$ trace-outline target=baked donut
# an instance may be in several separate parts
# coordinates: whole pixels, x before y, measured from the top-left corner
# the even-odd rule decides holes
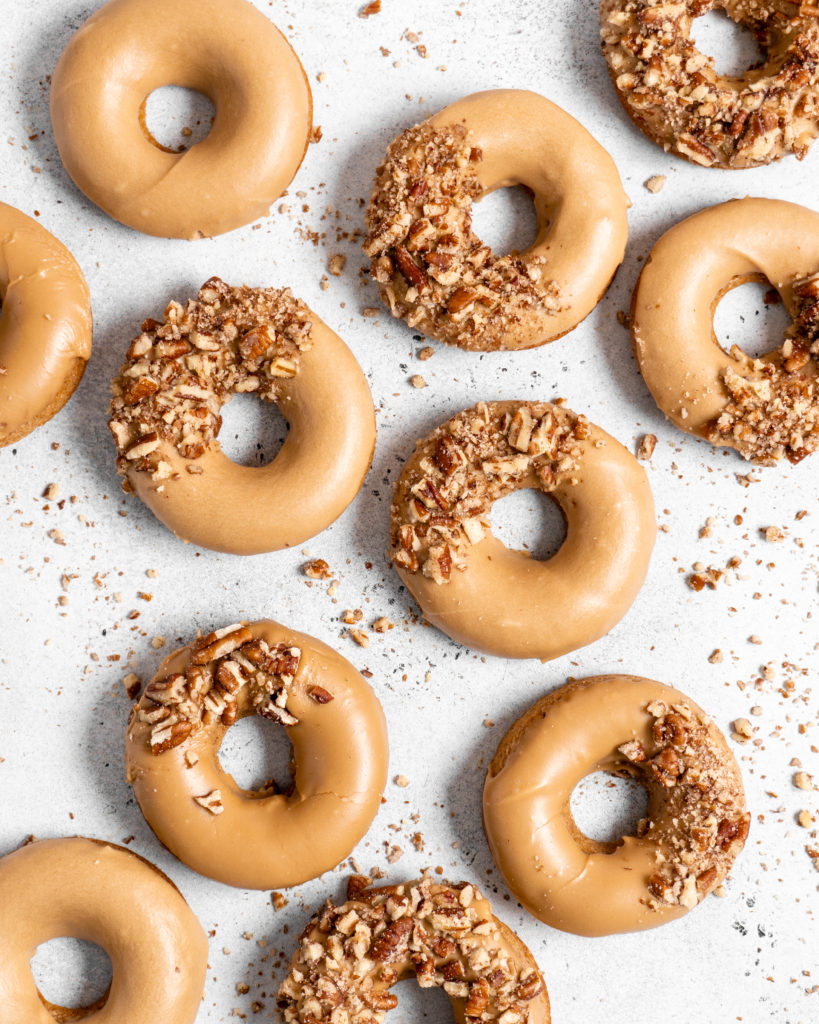
[[[277,998],[285,1024],[334,1024],[342,1019],[352,1024],[380,1024],[399,1000],[388,990],[400,980],[414,976],[421,988],[442,987],[452,1003],[456,1020],[472,1024],[550,1024],[548,993],[534,958],[521,939],[493,915],[491,905],[472,884],[435,882],[428,875],[417,881],[373,889],[362,889],[370,880],[353,875],[348,886],[348,901],[336,907],[331,901],[307,924]]]
[[[520,90],[492,90],[468,96],[404,133],[389,146],[385,163],[379,167],[365,221],[369,233],[363,249],[372,261],[372,274],[392,314],[427,336],[470,350],[524,349],[550,342],[576,327],[599,302],[623,258],[627,236],[627,199],[613,160],[576,120],[539,94]],[[521,253],[496,256],[472,231],[471,204],[496,189],[521,184],[532,191],[539,229],[534,244]]]
[[[645,473],[635,458],[607,433],[557,403],[505,401],[484,403],[460,413],[419,441],[396,483],[391,514],[391,559],[427,619],[450,637],[473,648],[502,657],[552,659],[586,645],[606,634],[626,614],[645,578],[656,532],[653,501]],[[492,503],[520,488],[535,488],[555,499],[567,521],[567,536],[560,550],[546,562],[533,559],[526,552],[509,550],[490,531],[489,513]]]
[[[80,268],[68,250],[37,222],[13,207],[0,202],[0,409],[0,448],[22,438],[55,415],[70,398],[82,378],[92,345],[92,319],[88,286]]]
[[[189,239],[222,234],[268,214],[270,205],[282,194],[303,161],[311,131],[312,101],[308,81],[297,56],[279,30],[248,0],[111,0],[80,26],[55,66],[51,86],[51,116],[56,141],[64,166],[76,185],[111,217],[146,234]],[[174,152],[158,144],[145,125],[145,106],[150,93],[171,84],[207,94],[216,108],[209,136],[185,152]]]
[[[643,376],[660,409],[677,426],[716,445],[732,447],[757,464],[772,464],[785,457],[795,464],[819,446],[819,213],[779,200],[745,198],[710,207],[675,225],[657,242],[641,274],[632,300],[631,327],[633,350]],[[714,310],[727,290],[751,280],[767,281],[776,288],[793,320],[780,347],[758,358],[749,357],[735,344],[728,354],[720,346],[713,329]]]
[[[387,771],[387,735],[383,711],[373,691],[348,661],[318,640],[268,620],[220,628],[166,657],[130,717],[126,740],[127,774],[142,812],[160,841],[193,870],[234,887],[268,889],[297,885],[338,865],[365,834],[379,807]],[[285,726],[293,748],[291,789],[278,793],[272,783],[258,791],[243,791],[221,767],[217,753],[228,726],[254,713]]]
[[[0,988],[3,1020],[11,1024],[50,1024],[92,1017],[95,1024],[145,1024],[147,999],[150,1004],[150,1019],[168,1024],[194,1024],[204,989],[208,950],[206,934],[174,884],[152,864],[123,847],[91,839],[76,837],[35,841],[0,859],[0,950]],[[39,945],[59,937],[70,937],[96,943],[109,955],[113,973],[110,989],[90,1008],[66,1008],[51,1004],[38,992],[29,963]]]
[[[635,124],[663,149],[704,167],[743,168],[769,163],[791,153],[802,159],[819,132],[819,23],[814,6],[791,0],[601,0],[601,33],[603,50],[618,97]],[[717,74],[713,58],[698,51],[691,37],[692,21],[714,9],[722,9],[734,22],[752,31],[763,58],[739,77]]]
[[[722,883],[747,838],[749,823],[739,768],[722,734],[709,717],[685,694],[653,680],[627,675],[606,675],[574,681],[541,699],[510,727],[489,767],[483,794],[484,828],[495,863],[517,899],[538,919],[564,932],[595,936],[653,928],[683,915]],[[648,817],[639,822],[638,834],[610,843],[594,841],[580,832],[571,814],[570,799],[575,786],[587,775],[600,770],[636,779],[649,793]]]
[[[319,533],[340,516],[358,492],[371,463],[375,442],[375,419],[371,394],[361,369],[345,343],[287,289],[232,287],[212,277],[186,305],[171,301],[165,312],[164,323],[148,318],[128,350],[127,360],[114,383],[109,425],[117,444],[117,469],[125,478],[124,489],[134,491],[164,524],[183,539],[216,550],[237,554],[253,554],[294,546]],[[240,467],[220,451],[221,406],[235,393],[252,393],[277,404],[291,430],[279,454],[266,467]]]

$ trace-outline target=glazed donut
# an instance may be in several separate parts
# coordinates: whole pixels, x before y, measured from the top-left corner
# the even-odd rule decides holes
[[[626,242],[628,201],[612,159],[577,121],[542,96],[522,90],[493,90],[470,95],[402,134],[388,149],[386,161],[378,170],[365,220],[369,234],[363,248],[372,261],[372,274],[391,313],[427,336],[470,350],[525,349],[553,341],[579,324],[600,300],[622,260]],[[536,242],[522,253],[497,256],[475,235],[471,225],[471,204],[498,188],[524,184],[533,194],[538,226]]]
[[[80,190],[114,219],[150,235],[190,239],[224,233],[264,216],[289,184],[304,158],[311,130],[312,100],[306,76],[295,53],[277,28],[247,0],[110,0],[73,35],[54,69],[51,87],[51,117],[57,145],[66,170]],[[169,84],[205,93],[215,105],[215,116],[209,136],[182,154],[158,144],[145,125],[145,105],[151,92]]]
[[[150,998],[150,1019],[169,1024],[194,1024],[204,989],[208,950],[207,935],[173,883],[152,864],[123,847],[79,837],[35,841],[0,859],[0,904],[3,908],[0,926],[0,986],[3,1020],[11,1024],[46,1024],[92,1017],[95,1024],[145,1024],[146,998]],[[110,957],[113,974],[109,991],[91,1007],[71,1009],[51,1004],[38,992],[29,963],[39,945],[57,937],[70,937],[99,944]]]
[[[681,692],[647,678],[613,675],[576,680],[541,699],[512,726],[500,744],[487,774],[483,799],[484,828],[495,863],[517,899],[538,919],[560,930],[588,937],[653,928],[683,915],[722,883],[747,838],[749,823],[739,768],[720,731],[698,706]],[[571,793],[584,776],[600,770],[636,779],[649,793],[648,817],[640,821],[637,834],[609,844],[592,840],[579,831],[570,811]]]
[[[134,491],[164,524],[184,540],[227,553],[254,554],[294,546],[322,531],[340,516],[359,491],[371,463],[375,442],[375,419],[371,394],[361,369],[345,343],[287,289],[231,287],[212,277],[186,305],[170,302],[163,324],[148,318],[128,351],[127,360],[114,383],[109,425],[117,444],[119,473],[125,477],[124,489]],[[220,408],[235,393],[252,393],[277,404],[291,430],[279,454],[266,467],[240,467],[221,452],[217,438],[221,427]]]
[[[369,890],[360,888],[370,880],[354,875],[348,887],[348,901],[338,906],[330,902],[307,924],[277,998],[285,1024],[333,1024],[341,1019],[352,1024],[380,1024],[399,1000],[388,989],[403,978],[415,977],[421,988],[442,987],[453,1005],[456,1020],[472,1024],[550,1024],[548,993],[534,958],[521,939],[493,915],[491,906],[473,884],[434,882],[428,875],[417,881]]]
[[[601,33],[603,50],[618,97],[635,124],[663,149],[704,167],[743,168],[769,163],[791,153],[802,159],[819,132],[819,23],[813,6],[789,0],[601,0]],[[692,20],[714,9],[722,9],[733,21],[753,32],[763,59],[739,77],[716,73],[713,59],[698,50],[691,38]]]
[[[225,627],[203,637],[167,657],[131,714],[126,741],[127,774],[142,812],[160,841],[193,870],[234,887],[268,889],[298,885],[338,865],[364,835],[377,811],[386,779],[388,754],[385,718],[374,692],[348,661],[318,640],[269,621]],[[253,792],[242,790],[218,763],[218,750],[228,726],[254,713],[285,726],[293,748],[293,789],[279,794],[272,784]]]
[[[89,290],[80,268],[68,250],[37,222],[11,206],[0,202],[0,419],[0,447],[13,443],[53,417],[71,397],[83,374],[92,346],[92,321]]]
[[[779,200],[746,198],[708,208],[675,225],[657,242],[641,274],[632,300],[631,327],[633,350],[643,376],[660,409],[677,426],[716,445],[732,447],[754,463],[771,464],[785,457],[795,464],[819,446],[819,213]],[[713,329],[713,314],[725,292],[750,280],[766,280],[778,290],[793,320],[780,347],[755,360],[734,345],[728,354],[720,346]]]
[[[419,442],[396,483],[391,514],[391,561],[428,620],[452,638],[475,649],[503,657],[553,659],[601,638],[626,614],[645,578],[656,532],[653,501],[645,474],[635,458],[609,435],[559,404],[506,401],[484,403],[458,414]],[[536,488],[556,500],[567,521],[567,536],[557,555],[546,561],[537,561],[524,552],[510,550],[490,533],[489,513],[492,503],[520,488]]]

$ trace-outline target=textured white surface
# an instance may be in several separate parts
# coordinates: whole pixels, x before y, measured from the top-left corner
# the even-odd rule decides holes
[[[73,250],[91,285],[96,327],[94,354],[76,396],[52,422],[0,455],[4,510],[0,523],[0,855],[12,851],[27,836],[85,834],[130,844],[172,876],[213,937],[201,1024],[225,1021],[233,1009],[254,1019],[273,1018],[280,956],[288,958],[308,913],[327,895],[340,897],[348,867],[287,893],[288,907],[274,914],[268,893],[235,891],[196,876],[164,851],[149,831],[123,778],[123,735],[129,704],[120,679],[132,668],[146,682],[171,645],[239,618],[274,617],[334,644],[360,668],[370,668],[391,729],[391,778],[403,773],[410,786],[388,785],[385,804],[355,856],[361,869],[379,866],[396,882],[438,864],[449,878],[479,881],[534,952],[550,986],[555,1023],[620,1024],[657,1017],[667,1024],[734,1021],[806,1024],[819,1020],[818,875],[804,849],[819,842],[794,821],[798,810],[819,811],[817,794],[793,788],[791,757],[819,778],[816,626],[818,489],[815,461],[755,472],[748,488],[737,481],[750,467],[667,426],[642,383],[616,312],[627,308],[640,263],[666,227],[704,205],[746,193],[791,199],[819,209],[819,148],[805,160],[737,173],[702,170],[666,156],[631,125],[618,104],[599,53],[596,5],[565,0],[383,2],[382,14],[360,21],[357,0],[255,1],[290,38],[310,76],[322,141],[311,147],[281,212],[227,236],[193,243],[152,239],[113,223],[72,186],[56,154],[49,121],[47,77],[72,32],[99,4],[86,0],[33,0],[3,4],[4,73],[0,81],[0,199],[33,214]],[[328,561],[340,580],[336,597],[301,576],[302,550],[241,559],[185,547],[137,501],[121,495],[106,420],[110,381],[143,317],[160,315],[169,297],[186,298],[211,274],[251,285],[289,285],[348,341],[368,375],[378,409],[379,438],[373,468],[355,504],[307,548]],[[648,470],[662,526],[648,579],[631,612],[605,640],[549,665],[483,659],[415,621],[414,608],[384,559],[391,485],[418,435],[477,399],[561,396],[630,447],[646,431],[660,439]],[[589,321],[554,345],[522,354],[478,356],[438,346],[430,362],[417,361],[420,344],[402,323],[361,317],[364,307],[380,305],[374,285],[361,283],[359,242],[336,235],[359,230],[373,171],[396,132],[463,94],[500,86],[537,89],[576,116],[613,155],[633,202],[627,260]],[[711,898],[680,922],[652,932],[593,941],[551,931],[519,910],[494,870],[481,829],[480,796],[485,768],[506,728],[537,698],[572,676],[613,671],[655,676],[690,693],[727,731],[735,717],[751,718],[756,741],[738,748],[753,818],[751,836],[721,899]],[[245,430],[276,422],[247,402],[227,415],[223,435],[231,453],[255,454]],[[363,608],[365,624],[387,614],[397,626],[362,650],[346,637],[338,616],[347,608]],[[476,218],[491,240],[512,238],[501,223],[505,212],[524,234],[531,221],[521,203],[495,199]],[[694,562],[723,567],[732,555],[743,559],[733,583],[695,594],[684,581]],[[742,343],[761,316],[759,293],[735,292],[729,340]],[[231,762],[244,780],[268,774],[250,759],[249,729],[235,744]],[[403,1005],[447,1019],[445,1004],[400,993]],[[344,274],[319,287],[331,253],[347,255]],[[654,173],[668,176],[663,192],[652,196],[642,183]],[[768,544],[759,533],[770,524],[785,530],[784,543]],[[385,862],[385,842],[405,850],[396,865]],[[40,497],[52,481],[60,485],[57,502]],[[421,372],[430,386],[418,392],[407,381]],[[417,32],[427,57],[401,34]],[[709,537],[697,537],[708,516],[715,520]],[[715,647],[725,652],[721,664],[707,661]],[[168,638],[163,652],[150,646],[156,636]]]

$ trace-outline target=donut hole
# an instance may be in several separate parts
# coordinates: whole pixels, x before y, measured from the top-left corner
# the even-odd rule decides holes
[[[275,782],[275,792],[284,792],[289,790],[292,784],[291,762],[292,748],[284,727],[258,715],[251,715],[239,720],[227,730],[218,753],[220,765],[242,789],[253,792],[270,791],[270,784]]]
[[[471,216],[473,229],[482,242],[490,247],[495,255],[500,256],[515,252],[522,252],[534,245],[538,234],[538,223],[531,190],[524,185],[496,189],[485,196],[478,202],[473,204]]]
[[[713,57],[717,75],[733,78],[742,78],[748,70],[762,63],[763,57],[754,36],[748,28],[733,21],[723,9],[716,8],[693,20],[690,37],[700,52]]]
[[[540,561],[548,560],[556,554],[564,542],[567,534],[566,519],[557,501],[548,494],[534,489],[520,489],[495,501],[491,509],[492,534],[511,550],[523,551]]]
[[[239,465],[257,467],[269,464],[275,458],[285,441],[290,428],[275,403],[259,399],[249,394],[237,394],[221,409],[222,425],[219,435],[219,443],[225,455]]]
[[[740,279],[718,300],[713,317],[713,330],[718,343],[727,354],[734,344],[753,359],[782,346],[785,332],[791,322],[789,315],[770,283],[764,280],[749,281]]]
[[[31,960],[31,968],[35,983],[42,997],[53,1006],[74,1009],[98,1007],[108,994],[112,979],[112,965],[107,953],[99,946],[91,942],[70,937],[62,937],[52,939],[38,946]]]
[[[154,90],[144,101],[141,113],[141,125],[149,142],[161,149],[172,152],[183,152],[205,139],[211,130],[215,114],[215,106],[208,96],[195,90],[178,86],[168,85]]]
[[[583,778],[573,790],[570,800],[570,812],[576,826],[583,838],[606,848],[605,852],[611,852],[623,837],[636,835],[639,821],[647,816],[649,804],[649,794],[642,784],[634,778],[624,778],[601,771],[596,771]]]
[[[389,991],[398,998],[398,1004],[389,1014],[389,1024],[414,1024],[421,1019],[428,1024],[453,1024],[453,1009],[451,1001],[443,989],[439,987],[422,988],[412,979],[405,979]]]

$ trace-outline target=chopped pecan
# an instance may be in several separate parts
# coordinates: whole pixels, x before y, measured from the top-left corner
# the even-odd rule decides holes
[[[480,1019],[487,1007],[489,1002],[489,984],[485,978],[479,978],[470,985],[468,998],[464,1010],[465,1018],[476,1018]]]
[[[413,922],[407,918],[402,918],[387,926],[383,932],[376,938],[370,947],[369,954],[370,958],[379,962],[386,963],[399,959],[403,956],[407,949],[410,934],[413,928]]]
[[[667,788],[673,787],[684,770],[683,764],[679,756],[673,748],[668,747],[664,749],[650,761],[650,769],[655,779]]]
[[[333,694],[328,691],[324,688],[318,685],[314,685],[309,688],[308,693],[311,698],[318,704],[329,704],[334,698]]]
[[[395,260],[399,270],[411,286],[416,288],[420,292],[425,291],[429,286],[428,278],[426,274],[415,262],[406,247],[399,245],[395,247]]]
[[[221,630],[213,632],[198,640],[192,646],[191,662],[195,665],[202,665],[232,653],[243,645],[254,638],[248,627],[236,626],[226,633]]]

